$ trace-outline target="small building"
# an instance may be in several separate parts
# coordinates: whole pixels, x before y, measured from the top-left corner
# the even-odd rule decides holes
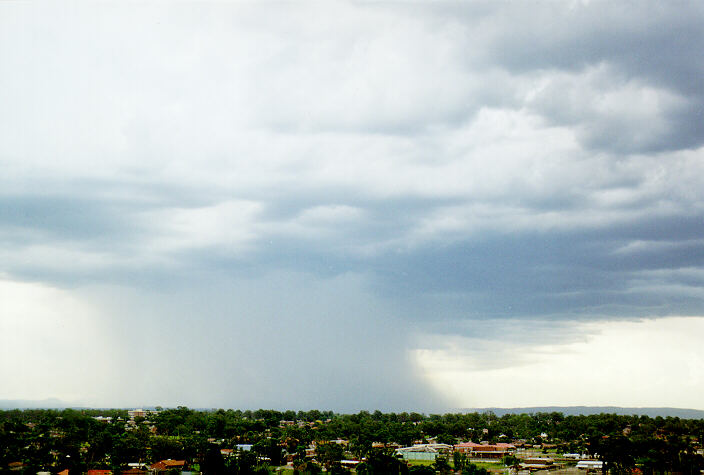
[[[126,465],[131,469],[135,469],[144,470],[144,471],[148,470],[148,466],[146,463],[138,462],[131,462]]]
[[[404,451],[400,450],[402,451],[397,451],[397,457],[399,456],[405,461],[435,461],[438,455],[437,452],[408,451]]]
[[[221,449],[220,452],[223,457],[228,458],[232,456],[234,451],[233,449],[223,448],[225,449]]]
[[[133,420],[137,417],[147,418],[146,417],[148,413],[148,412],[143,409],[139,408],[140,409],[128,410],[128,417],[131,419],[129,420]]]
[[[467,455],[472,458],[495,459],[500,459],[505,456],[514,454],[516,451],[516,447],[512,444],[505,443],[489,444],[479,444],[472,442],[466,442],[454,445],[454,450]]]
[[[155,473],[166,472],[175,469],[182,471],[184,469],[186,462],[185,460],[177,460],[167,459],[155,463],[150,466],[151,470]]]
[[[408,461],[412,460],[435,461],[438,455],[444,453],[452,453],[453,446],[446,444],[416,444],[416,445],[396,449],[395,453],[397,458],[401,458]]]
[[[582,460],[577,462],[576,468],[580,469],[589,470],[602,470],[603,466],[603,462],[599,460]]]
[[[548,466],[553,465],[554,461],[552,458],[542,457],[534,457],[532,458],[525,458],[521,460],[521,463],[526,465],[541,466]]]

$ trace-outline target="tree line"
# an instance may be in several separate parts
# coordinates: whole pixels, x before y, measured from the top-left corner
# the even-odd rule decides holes
[[[82,473],[90,469],[124,470],[131,461],[148,464],[165,459],[187,460],[190,466],[211,473],[266,473],[269,467],[283,464],[286,458],[293,459],[302,472],[312,473],[322,465],[330,471],[345,471],[338,463],[343,457],[366,461],[358,467],[358,473],[384,473],[392,463],[402,474],[404,469],[395,459],[390,444],[405,446],[428,441],[451,444],[462,441],[513,442],[550,447],[563,452],[597,454],[611,473],[626,473],[637,467],[645,473],[698,473],[704,466],[699,450],[704,436],[704,420],[607,414],[568,416],[558,412],[525,414],[462,413],[432,414],[363,411],[353,414],[339,414],[331,411],[225,410],[196,410],[182,407],[159,409],[143,418],[129,419],[127,411],[114,409],[16,410],[0,411],[0,470],[8,472],[10,465],[26,473],[67,468],[73,473]],[[237,447],[251,444],[252,450],[233,458],[223,458],[220,449]],[[305,450],[317,442],[314,463]],[[334,439],[345,439],[346,445],[329,444]]]

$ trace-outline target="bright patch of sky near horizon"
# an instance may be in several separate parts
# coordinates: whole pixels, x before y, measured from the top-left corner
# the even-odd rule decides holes
[[[418,363],[431,383],[450,397],[458,407],[536,407],[548,401],[557,406],[574,406],[577,399],[581,405],[598,406],[606,401],[611,405],[626,407],[659,407],[666,401],[672,407],[695,408],[700,406],[700,396],[704,390],[704,349],[701,344],[704,327],[704,317],[671,317],[637,321],[590,322],[577,325],[567,334],[555,334],[538,345],[525,343],[522,339],[503,335],[499,338],[482,338],[480,333],[472,337],[439,338],[435,349],[415,351]]]
[[[245,3],[55,3],[44,5],[0,3],[0,332],[7,341],[0,359],[1,399],[61,398],[94,406],[169,405],[249,407],[430,410],[471,405],[613,404],[704,407],[688,395],[701,393],[702,353],[694,342],[704,336],[704,78],[704,7],[695,1],[675,5],[578,2],[548,3]],[[573,367],[590,376],[593,390],[565,383],[561,375]],[[533,372],[542,384],[523,391]],[[601,362],[597,379],[589,362]]]

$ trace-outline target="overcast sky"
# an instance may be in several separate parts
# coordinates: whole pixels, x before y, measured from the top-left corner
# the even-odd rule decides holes
[[[99,406],[186,405],[193,407],[363,409],[436,411],[461,407],[563,405],[671,406],[704,409],[704,153],[704,4],[700,2],[160,2],[0,2],[0,336],[0,399],[60,399],[70,403]]]

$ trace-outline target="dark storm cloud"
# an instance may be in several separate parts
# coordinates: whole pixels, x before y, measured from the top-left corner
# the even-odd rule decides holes
[[[488,24],[490,29],[504,20],[512,25],[496,29],[486,53],[486,61],[500,63],[511,70],[523,72],[538,69],[562,69],[577,72],[589,65],[606,61],[613,63],[629,77],[642,77],[651,82],[688,94],[701,95],[701,85],[696,79],[704,70],[704,62],[695,49],[704,42],[701,24],[704,19],[704,9],[699,2],[682,2],[667,5],[660,2],[622,3],[606,4],[595,2],[570,8],[557,8],[553,5],[526,4],[516,7],[498,8],[494,15],[497,22]]]
[[[552,108],[538,107],[538,111],[556,124],[584,125],[582,139],[587,147],[618,152],[652,152],[697,147],[704,142],[704,97],[700,79],[704,74],[704,61],[699,53],[704,41],[702,26],[704,10],[699,2],[681,2],[673,5],[654,2],[604,4],[600,2],[574,3],[569,6],[541,3],[499,4],[477,16],[475,10],[455,11],[463,20],[458,21],[465,30],[468,50],[480,54],[470,55],[487,67],[506,69],[513,74],[524,75],[546,72],[552,74],[561,72],[578,76],[592,68],[605,66],[612,69],[600,91],[586,91],[580,83],[569,85],[585,101],[575,107],[570,102],[571,91],[563,89],[550,90]],[[605,111],[594,118],[590,117],[589,104],[603,99],[598,95],[628,82],[660,89],[681,97],[683,103],[664,113],[668,128],[647,139],[639,138],[627,121],[608,116],[614,109]],[[615,107],[629,107],[637,104],[622,104]]]
[[[20,196],[0,196],[0,220],[6,230],[16,232],[22,240],[32,239],[32,234],[37,239],[95,240],[129,232],[129,225],[124,219],[124,210],[119,210],[119,205],[110,201],[99,202],[94,199],[88,199],[81,196],[49,196],[24,195]]]
[[[661,249],[634,251],[623,255],[615,254],[614,250],[624,241],[616,237],[568,235],[531,235],[487,237],[479,241],[462,243],[438,249],[427,249],[412,256],[383,259],[383,266],[377,267],[382,283],[391,286],[405,300],[420,304],[424,310],[415,314],[415,318],[433,320],[437,319],[534,318],[581,319],[630,317],[641,315],[698,314],[704,306],[704,293],[701,289],[702,280],[695,276],[648,277],[650,272],[686,268],[702,268],[703,242],[686,242]],[[689,295],[682,295],[682,288],[669,288],[670,284],[690,287]],[[445,295],[457,301],[456,305],[448,305]]]

